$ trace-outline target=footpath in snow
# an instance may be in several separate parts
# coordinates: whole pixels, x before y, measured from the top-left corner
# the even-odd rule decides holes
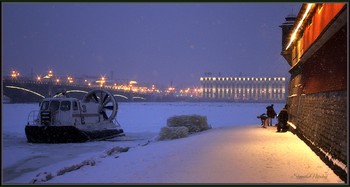
[[[98,153],[93,157],[85,158],[85,163],[79,169],[57,175],[57,168],[43,168],[39,171],[34,172],[11,181],[11,183],[28,183],[34,179],[41,183],[102,183],[106,184],[125,183],[246,183],[323,183],[345,184],[303,141],[290,132],[282,133],[277,133],[275,127],[262,128],[255,125],[254,126],[230,127],[215,128],[181,139],[162,141],[152,141],[148,144],[132,147],[126,152],[106,154]],[[43,174],[51,174],[47,181]],[[84,159],[76,162],[83,163]]]

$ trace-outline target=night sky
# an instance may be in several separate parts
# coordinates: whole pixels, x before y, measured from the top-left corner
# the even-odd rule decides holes
[[[199,78],[207,72],[211,72],[213,76],[289,76],[288,71],[290,67],[281,55],[281,30],[279,26],[284,22],[287,15],[292,13],[297,14],[302,3],[288,3],[2,3],[2,74],[7,75],[13,70],[18,70],[23,76],[38,75],[44,75],[49,69],[53,70],[55,75],[62,76],[72,75],[77,76],[87,75],[96,76],[107,76],[116,80],[135,80],[141,83],[155,84],[166,86],[172,84],[180,87],[199,85]]]

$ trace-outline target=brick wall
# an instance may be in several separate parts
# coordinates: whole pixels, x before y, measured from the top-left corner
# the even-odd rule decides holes
[[[346,172],[343,172],[349,168],[343,168],[342,163],[343,164],[347,165],[348,154],[347,156],[348,143],[347,130],[348,129],[347,122],[347,91],[340,91],[336,92],[326,92],[314,94],[305,94],[297,95],[289,98],[288,103],[290,105],[289,112],[291,114],[289,121],[296,125],[297,129],[295,130],[299,137],[301,137],[324,161],[328,163],[334,171],[338,173],[342,178],[346,180]],[[342,164],[339,165],[339,160]]]

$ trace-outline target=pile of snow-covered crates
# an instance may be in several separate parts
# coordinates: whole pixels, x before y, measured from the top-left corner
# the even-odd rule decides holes
[[[182,115],[178,116],[174,116],[167,119],[167,126],[161,128],[160,135],[159,133],[158,140],[176,139],[186,137],[190,134],[210,129],[211,127],[208,125],[206,116],[194,115]]]

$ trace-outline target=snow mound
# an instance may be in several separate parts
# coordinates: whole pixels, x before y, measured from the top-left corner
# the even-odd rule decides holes
[[[181,116],[176,116],[168,118],[167,122],[167,126],[170,127],[175,127],[184,126],[188,128],[190,134],[210,129],[211,127],[208,125],[206,116],[196,115],[179,115]]]
[[[181,115],[179,116],[174,116],[167,119],[167,126],[161,128],[160,135],[159,133],[158,140],[176,139],[186,137],[190,134],[210,129],[211,127],[208,125],[206,116],[194,115]]]
[[[189,133],[189,129],[188,128],[183,126],[177,127],[169,127],[165,126],[167,127],[162,127],[159,135],[158,140],[176,139],[180,138],[187,137]]]
[[[37,174],[35,178],[30,181],[30,183],[34,184],[35,183],[45,182],[53,178],[53,174],[52,176],[51,172],[44,172]]]
[[[126,152],[129,150],[129,147],[125,147],[125,148],[117,146],[115,147],[114,147],[106,151],[105,150],[105,155],[101,156],[103,158],[107,156],[110,156],[115,153]]]
[[[94,166],[99,162],[98,159],[94,158],[89,158],[91,159],[87,159],[79,163],[64,167],[56,172],[56,175],[46,171],[44,172],[40,172],[40,173],[36,175],[36,177],[31,180],[30,183],[34,184],[35,183],[41,183],[46,182],[52,179],[57,176],[61,176],[69,172],[75,171],[78,170],[84,166]],[[129,147],[122,147],[116,146],[105,151],[103,155],[100,156],[100,158],[105,158],[109,156],[112,156],[117,153],[126,152],[129,150]]]
[[[65,173],[77,170],[84,166],[88,165],[93,166],[97,163],[96,162],[94,159],[88,159],[90,160],[85,160],[78,164],[70,165],[72,166],[65,167],[57,172],[57,176],[59,176],[65,174]]]

